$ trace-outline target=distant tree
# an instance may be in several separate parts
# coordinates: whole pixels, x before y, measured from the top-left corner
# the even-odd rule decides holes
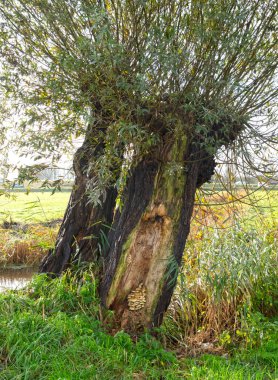
[[[114,310],[123,328],[135,330],[160,324],[171,299],[189,230],[196,189],[211,178],[216,164],[215,157],[219,149],[227,148],[234,142],[244,146],[251,135],[258,139],[264,136],[274,118],[273,105],[277,92],[275,77],[277,66],[277,46],[276,1],[210,0],[105,0],[3,0],[0,10],[1,87],[2,97],[6,99],[3,115],[12,111],[18,115],[16,142],[23,153],[27,147],[40,155],[58,157],[74,136],[84,135],[83,146],[77,150],[74,158],[75,184],[58,236],[54,251],[49,253],[40,268],[44,272],[58,274],[76,262],[95,261],[100,283],[100,292],[104,306]],[[267,125],[261,134],[253,121],[254,117],[267,111]],[[9,129],[7,125],[1,132],[2,140]]]

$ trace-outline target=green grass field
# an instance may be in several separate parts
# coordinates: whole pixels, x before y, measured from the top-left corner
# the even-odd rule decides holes
[[[31,192],[28,194],[18,191],[10,194],[9,198],[2,196],[0,199],[0,222],[4,220],[18,222],[25,224],[44,222],[62,218],[70,196],[70,191],[57,192],[52,195],[51,192]]]
[[[259,191],[253,195],[253,200],[251,196],[249,203],[248,204],[248,215],[250,219],[255,220],[257,217],[263,221],[267,219],[275,225],[277,226],[278,220],[278,190],[274,190],[269,192],[263,191]]]
[[[89,270],[76,277],[63,276],[54,280],[41,276],[36,277],[26,290],[0,294],[0,380],[82,380],[108,380],[177,379],[212,380],[278,380],[278,365],[277,280],[276,260],[277,248],[278,191],[258,191],[250,198],[243,195],[240,207],[236,207],[235,198],[225,195],[224,200],[232,207],[228,210],[220,204],[211,207],[212,214],[203,213],[208,223],[223,225],[223,231],[207,229],[195,218],[184,258],[184,282],[180,282],[175,295],[175,300],[155,338],[148,333],[133,340],[127,333],[113,331],[113,315],[100,309],[93,275]],[[51,226],[44,224],[50,221],[62,218],[71,192],[32,192],[28,195],[18,191],[9,198],[0,196],[0,259],[0,264],[37,264],[49,248],[53,247],[59,224]],[[239,218],[234,230],[225,228],[225,220],[231,220],[238,213]],[[15,226],[7,224],[8,228],[3,225],[4,221],[21,223]],[[202,206],[198,212],[202,217]],[[204,349],[208,343],[212,348]]]
[[[53,194],[49,191],[43,191],[33,190],[28,194],[22,190],[17,190],[6,196],[0,196],[0,265],[11,264],[27,264],[38,265],[48,249],[54,247],[59,224],[47,224],[52,221],[62,219],[70,196],[70,190],[65,190]],[[201,207],[196,206],[197,218],[193,218],[190,237],[194,242],[204,235],[204,225],[208,226],[212,233],[220,228],[224,230],[236,223],[245,229],[259,229],[264,232],[277,229],[278,219],[278,191],[258,191],[248,196],[241,192],[234,196],[222,192],[216,193],[214,197],[197,197],[196,201]],[[209,202],[209,207],[205,206]]]
[[[70,191],[57,192],[52,195],[50,191],[40,192],[36,191],[32,191],[28,194],[22,191],[17,191],[10,194],[9,198],[2,196],[0,198],[0,222],[5,220],[23,223],[28,223],[47,222],[56,219],[62,218],[70,196]],[[228,200],[228,204],[242,205],[244,209],[243,215],[241,215],[241,219],[247,223],[251,224],[257,220],[263,221],[267,220],[277,222],[278,220],[278,190],[267,191],[259,190],[247,196],[242,194],[238,196],[239,201],[236,199]],[[213,206],[216,210],[228,206],[223,206],[220,200],[218,205]]]
[[[228,353],[216,355],[207,354],[194,357],[185,357],[182,353],[183,347],[176,347],[176,350],[169,350],[166,345],[147,332],[133,340],[128,334],[122,331],[113,334],[109,333],[109,325],[113,320],[112,314],[99,314],[99,301],[96,296],[96,286],[88,271],[82,279],[62,277],[51,281],[44,276],[38,276],[29,287],[29,291],[12,292],[0,295],[0,380],[7,380],[163,380],[189,379],[194,380],[277,380],[277,371],[278,345],[274,333],[258,348],[245,350],[238,348]],[[100,316],[106,319],[106,324],[101,323]]]

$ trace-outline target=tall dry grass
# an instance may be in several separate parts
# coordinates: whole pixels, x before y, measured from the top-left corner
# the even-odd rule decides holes
[[[169,312],[165,321],[166,332],[172,340],[186,345],[199,344],[210,342],[221,344],[229,344],[236,340],[244,340],[246,344],[256,344],[261,337],[259,329],[260,320],[277,315],[278,311],[278,280],[277,261],[278,243],[275,234],[275,230],[265,232],[258,229],[248,231],[238,226],[230,230],[219,232],[206,232],[200,240],[192,240],[188,243],[184,258],[184,265]],[[258,329],[251,334],[252,329]]]
[[[40,263],[42,258],[48,251],[48,250],[54,246],[58,229],[58,225],[50,226],[39,224],[31,225],[11,224],[3,223],[0,229],[0,266],[12,264],[19,265],[37,266]]]

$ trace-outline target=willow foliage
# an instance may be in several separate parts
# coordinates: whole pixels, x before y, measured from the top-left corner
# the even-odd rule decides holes
[[[124,150],[132,144],[134,152],[139,156],[143,155],[167,133],[171,137],[178,129],[183,128],[185,133],[201,139],[212,155],[222,143],[232,139],[231,131],[237,124],[253,133],[258,133],[249,123],[252,118],[267,108],[271,117],[277,90],[275,83],[275,74],[277,67],[277,2],[273,0],[253,0],[248,2],[241,0],[61,0],[3,0],[0,10],[1,114],[5,122],[0,135],[3,142],[11,125],[16,121],[18,129],[16,143],[22,151],[25,147],[46,155],[56,155],[75,136],[85,133],[86,125],[91,125],[93,130],[92,144],[106,140],[106,161],[110,162],[118,158],[120,166]],[[223,132],[226,138],[215,144],[209,131],[217,124],[225,125]],[[17,115],[19,122],[12,116]]]

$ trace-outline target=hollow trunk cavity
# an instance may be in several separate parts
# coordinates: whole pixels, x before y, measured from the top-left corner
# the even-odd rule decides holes
[[[189,232],[190,218],[192,214],[198,174],[199,162],[195,160],[190,161],[191,153],[191,148],[185,137],[180,136],[171,147],[160,163],[157,157],[149,157],[142,161],[133,172],[128,184],[122,212],[118,211],[109,236],[110,248],[101,290],[103,303],[109,308],[115,311],[122,328],[134,331],[155,326],[161,323],[163,315],[169,304],[176,281],[178,273],[177,269],[180,265],[186,239]]]

